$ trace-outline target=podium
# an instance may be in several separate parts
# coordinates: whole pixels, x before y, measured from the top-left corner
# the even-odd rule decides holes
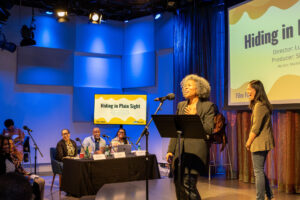
[[[181,182],[181,157],[180,142],[181,138],[205,139],[207,139],[203,125],[199,115],[152,115],[153,120],[159,132],[161,137],[170,138],[177,138],[178,152],[178,183],[180,186]],[[180,189],[179,191],[179,199],[180,197]]]

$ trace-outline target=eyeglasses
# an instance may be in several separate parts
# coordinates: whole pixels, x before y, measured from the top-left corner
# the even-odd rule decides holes
[[[126,133],[124,131],[120,131],[117,133]]]

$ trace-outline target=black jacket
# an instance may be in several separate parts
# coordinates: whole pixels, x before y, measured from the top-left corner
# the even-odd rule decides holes
[[[67,155],[67,147],[64,140],[63,139],[61,140],[57,143],[56,150],[56,155],[55,159],[59,161],[62,161],[63,157],[66,157]],[[76,156],[77,154],[77,146],[75,142],[76,141],[74,141],[70,139],[71,142],[75,149],[74,155],[71,156]]]

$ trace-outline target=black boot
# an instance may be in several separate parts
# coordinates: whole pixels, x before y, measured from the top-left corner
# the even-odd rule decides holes
[[[201,198],[196,186],[197,182],[197,175],[190,174],[190,175],[185,174],[183,180],[184,191],[185,195],[185,199],[188,200],[201,200]]]

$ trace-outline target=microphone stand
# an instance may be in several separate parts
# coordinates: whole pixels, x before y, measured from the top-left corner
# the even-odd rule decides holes
[[[84,146],[83,148],[82,142],[80,138],[76,138],[75,140],[79,142],[81,146],[80,151],[79,155],[81,152],[84,152]]]
[[[126,138],[129,142],[134,148],[136,151],[137,149],[137,148],[133,142],[128,138],[130,137],[126,137]]]
[[[140,141],[141,139],[145,134],[146,138],[146,157],[145,155],[146,164],[145,171],[146,175],[145,179],[146,177],[146,200],[149,200],[149,188],[148,181],[149,177],[148,172],[149,154],[148,149],[148,140],[149,132],[148,130],[151,123],[153,119],[152,116],[150,120],[147,124],[141,134],[137,142],[136,141],[136,146]],[[160,103],[154,114],[155,116],[157,113],[160,109],[164,101],[165,100],[160,100]]]
[[[30,134],[31,130],[26,130],[28,134],[32,140],[34,144],[35,154],[35,158],[34,156],[35,161],[34,170],[34,174],[36,174],[36,170],[37,158],[37,150],[38,150],[42,158],[43,156],[43,155],[40,150],[32,135]]]

